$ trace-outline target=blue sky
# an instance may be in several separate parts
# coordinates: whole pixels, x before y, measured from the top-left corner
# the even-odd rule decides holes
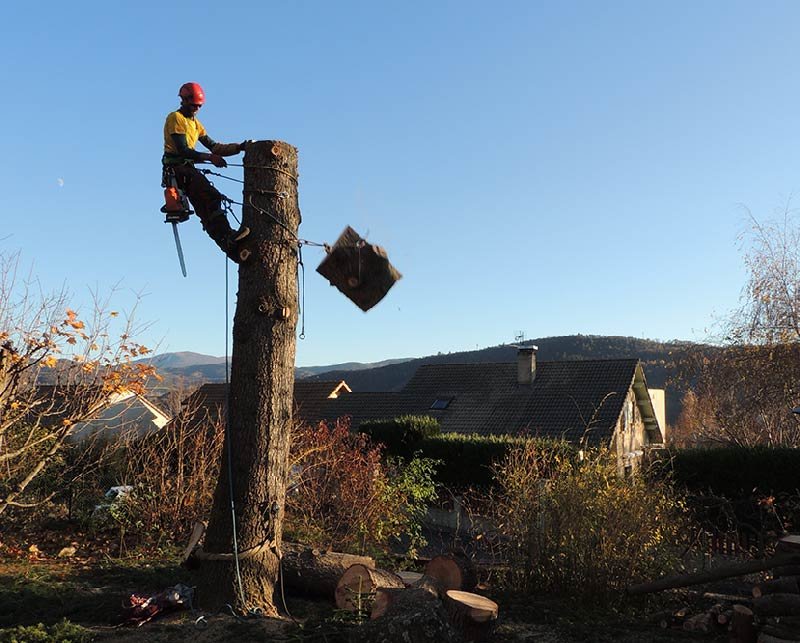
[[[200,81],[208,99],[199,116],[215,140],[281,139],[300,149],[301,237],[332,243],[347,224],[386,249],[404,278],[377,307],[365,315],[314,271],[323,251],[306,248],[305,339],[298,342],[298,365],[384,359],[470,349],[511,341],[520,329],[530,338],[578,333],[703,340],[715,318],[734,307],[746,277],[737,238],[746,225],[746,208],[762,219],[785,207],[800,184],[797,162],[799,4],[794,2],[309,2],[175,2],[14,3],[5,8],[0,33],[3,141],[0,169],[3,219],[0,253],[20,251],[47,289],[67,284],[77,307],[88,307],[89,291],[119,288],[113,306],[129,310],[137,299],[136,319],[148,325],[139,339],[164,351],[189,350],[221,356],[225,347],[225,264],[195,219],[180,227],[190,277],[180,275],[170,230],[161,216],[160,159],[164,117],[177,106],[177,89],[184,81]],[[238,201],[239,185],[219,179],[216,185]],[[235,307],[236,270],[231,266],[230,317]]]

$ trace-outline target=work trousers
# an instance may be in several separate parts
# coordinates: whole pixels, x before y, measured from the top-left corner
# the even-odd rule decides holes
[[[187,196],[205,229],[212,216],[220,214],[222,210],[222,195],[208,180],[205,175],[190,164],[170,166],[174,173],[178,186]]]

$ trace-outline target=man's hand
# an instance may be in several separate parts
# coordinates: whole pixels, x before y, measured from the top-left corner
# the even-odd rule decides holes
[[[239,144],[239,150],[240,152],[244,152],[246,150],[246,146],[249,141],[245,140]]]
[[[219,168],[223,168],[227,167],[227,162],[221,155],[211,153],[210,156],[210,160],[212,164]]]

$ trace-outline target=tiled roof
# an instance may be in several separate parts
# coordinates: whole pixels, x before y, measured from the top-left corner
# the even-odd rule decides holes
[[[345,383],[341,381],[318,381],[296,380],[294,384],[294,412],[302,417],[309,416],[316,419],[320,416],[321,408],[331,395],[340,392],[350,392]],[[200,421],[210,418],[214,421],[224,415],[226,394],[226,383],[206,383],[201,386],[184,401],[182,405],[185,411],[191,414],[191,421]]]
[[[485,364],[437,364],[421,366],[400,393],[353,393],[326,402],[318,419],[331,419],[346,415],[351,415],[354,427],[366,419],[392,418],[402,414],[425,414],[439,418],[443,432],[479,433],[483,434],[522,433],[544,437],[562,437],[569,440],[579,439],[587,429],[593,441],[610,438],[620,414],[625,397],[633,382],[639,362],[635,359],[538,362],[534,382],[528,385],[517,384],[517,363]],[[435,400],[451,398],[443,411],[430,409]]]

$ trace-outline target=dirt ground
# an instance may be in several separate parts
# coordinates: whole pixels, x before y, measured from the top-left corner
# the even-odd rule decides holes
[[[19,634],[19,626],[53,626],[64,619],[85,628],[83,641],[119,641],[127,643],[186,641],[205,643],[224,641],[317,641],[328,643],[345,640],[351,627],[328,601],[311,601],[289,596],[279,608],[286,616],[279,618],[244,618],[228,613],[209,614],[198,608],[162,616],[140,627],[121,627],[122,605],[133,592],[150,595],[181,582],[192,587],[192,573],[176,564],[175,557],[157,552],[120,557],[116,542],[88,538],[84,533],[41,534],[34,542],[0,533],[0,642],[27,639]],[[699,637],[676,628],[662,629],[652,615],[665,609],[689,605],[698,611],[709,608],[713,602],[698,592],[662,595],[646,604],[628,605],[618,611],[590,609],[566,601],[492,596],[501,607],[494,642],[578,643],[584,641],[616,643],[661,642],[681,640],[725,641],[724,632]],[[65,557],[62,548],[74,547],[76,551]],[[29,638],[36,641],[65,639]]]

